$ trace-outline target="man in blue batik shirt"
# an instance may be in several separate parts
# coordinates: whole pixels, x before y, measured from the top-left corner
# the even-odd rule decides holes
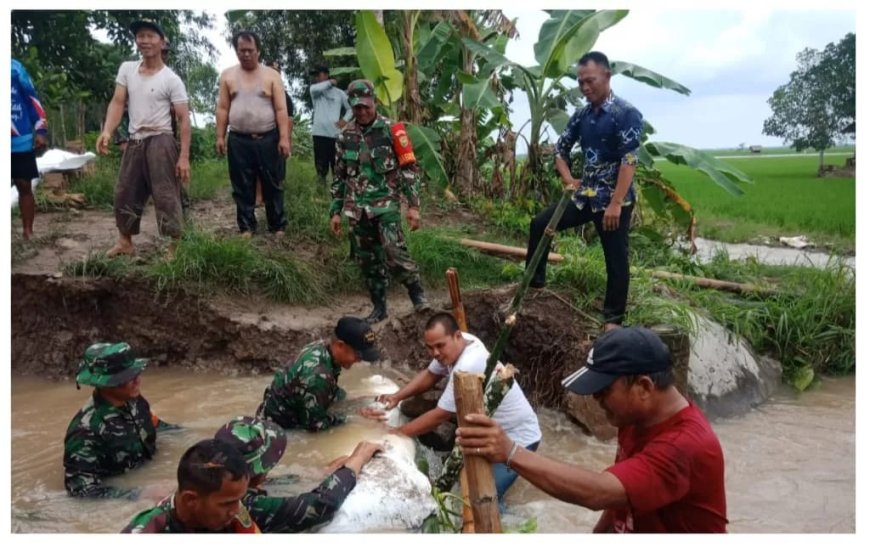
[[[580,88],[588,104],[573,115],[557,143],[556,168],[566,188],[574,189],[573,206],[569,205],[557,226],[558,231],[584,224],[590,221],[594,222],[604,251],[607,274],[607,283],[603,311],[606,331],[621,326],[624,316],[629,286],[628,233],[635,197],[633,181],[643,124],[641,113],[626,101],[614,95],[610,88],[611,69],[607,57],[601,52],[589,52],[579,60],[577,73]],[[526,263],[530,261],[556,208],[554,203],[531,221]],[[585,159],[581,180],[573,179],[570,170],[570,151],[578,139]],[[546,259],[541,259],[529,286],[542,289],[546,282]]]

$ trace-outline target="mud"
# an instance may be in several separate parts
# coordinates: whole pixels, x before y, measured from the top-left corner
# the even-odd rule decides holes
[[[12,371],[16,374],[37,375],[50,378],[69,378],[74,375],[79,358],[89,345],[99,340],[124,340],[157,367],[170,366],[194,370],[212,370],[241,374],[263,374],[280,367],[308,342],[329,336],[336,320],[344,314],[363,315],[370,305],[361,297],[351,297],[332,307],[309,309],[277,305],[255,299],[211,298],[181,292],[157,293],[148,281],[58,277],[14,274],[12,278]],[[564,408],[564,394],[558,382],[583,360],[594,332],[570,306],[548,291],[529,295],[501,360],[514,364],[520,371],[518,381],[535,407]],[[375,327],[387,365],[410,377],[430,361],[421,337],[428,314],[414,314],[402,293],[391,294],[396,304],[392,317]],[[514,285],[503,289],[468,293],[464,297],[470,330],[482,338],[490,348],[494,345],[500,325],[500,309],[508,304],[515,289]],[[432,299],[437,306],[450,305],[436,294]]]

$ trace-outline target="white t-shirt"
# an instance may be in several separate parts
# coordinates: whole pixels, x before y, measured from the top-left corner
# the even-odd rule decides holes
[[[514,383],[493,416],[495,420],[505,431],[509,438],[524,447],[541,440],[541,433],[537,417],[518,383]],[[463,338],[470,343],[462,352],[453,367],[446,367],[433,358],[428,367],[429,372],[441,376],[449,376],[448,383],[437,404],[438,407],[452,413],[456,413],[456,405],[454,395],[453,372],[457,371],[481,374],[485,372],[487,360],[490,354],[481,340],[473,335],[463,332]],[[493,374],[504,366],[499,362],[494,369]]]
[[[115,83],[127,87],[129,124],[128,133],[131,138],[143,138],[155,135],[172,133],[170,109],[170,105],[189,102],[183,82],[169,67],[165,66],[154,75],[141,75],[138,71],[141,61],[122,62]]]

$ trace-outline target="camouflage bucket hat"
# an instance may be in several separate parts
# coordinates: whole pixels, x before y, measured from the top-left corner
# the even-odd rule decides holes
[[[97,343],[90,346],[85,352],[83,359],[80,361],[76,378],[76,383],[98,387],[116,387],[125,384],[133,379],[143,371],[148,363],[147,359],[135,359],[128,343]]]
[[[215,433],[215,438],[230,443],[240,451],[247,462],[252,476],[268,473],[280,460],[286,448],[287,442],[284,430],[276,424],[268,420],[245,416],[239,416],[225,424]]]
[[[374,102],[374,88],[372,83],[367,80],[356,80],[351,82],[347,91],[348,101],[351,107],[361,104],[373,108],[375,107]]]

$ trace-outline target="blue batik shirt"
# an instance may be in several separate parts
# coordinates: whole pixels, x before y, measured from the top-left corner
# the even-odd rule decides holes
[[[574,195],[573,200],[579,210],[589,205],[593,212],[603,211],[609,205],[617,182],[618,173],[621,165],[637,165],[643,123],[641,114],[633,105],[611,93],[597,112],[590,103],[573,114],[556,145],[557,153],[571,166],[570,151],[579,139],[585,161],[580,185]],[[622,202],[623,206],[632,204],[636,200],[633,179]]]

